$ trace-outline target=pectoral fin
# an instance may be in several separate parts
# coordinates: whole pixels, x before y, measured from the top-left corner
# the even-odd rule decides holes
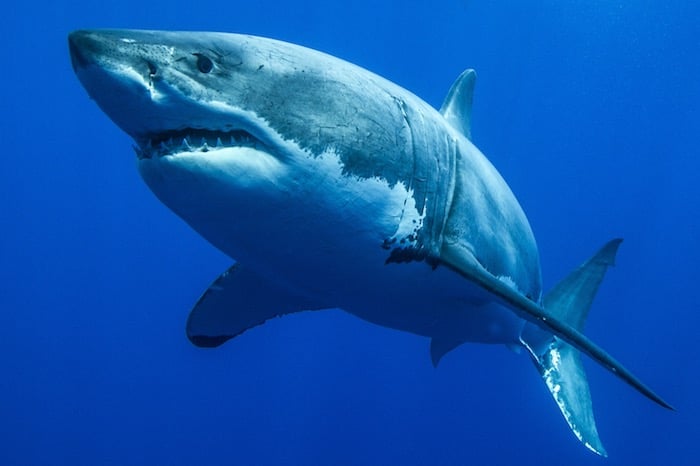
[[[203,294],[192,309],[187,322],[187,336],[194,345],[201,347],[216,347],[255,326],[262,324],[269,319],[304,310],[316,310],[325,308],[312,300],[263,278],[239,264],[235,264],[216,279]]]

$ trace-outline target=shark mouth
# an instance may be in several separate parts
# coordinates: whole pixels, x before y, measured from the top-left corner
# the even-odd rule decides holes
[[[261,141],[250,133],[244,130],[218,131],[188,128],[184,129],[167,131],[139,139],[134,149],[139,160],[155,158],[185,153],[208,152],[222,149],[243,147],[250,148],[258,148],[264,146]]]

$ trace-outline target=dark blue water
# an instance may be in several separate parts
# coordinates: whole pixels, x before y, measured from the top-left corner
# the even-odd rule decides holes
[[[686,1],[508,1],[383,2],[155,1],[20,2],[6,7],[2,17],[0,225],[0,465],[88,465],[423,464],[697,464],[700,370],[698,359],[700,192],[698,188],[700,113],[698,2]],[[427,340],[373,326],[336,311],[279,318],[215,350],[196,349],[185,339],[184,324],[189,308],[209,282],[232,262],[202,240],[154,198],[138,177],[130,141],[91,102],[70,69],[65,34],[74,29],[97,27],[215,30],[256,33],[310,46],[353,61],[394,81],[438,106],[454,78],[467,66],[479,71],[473,118],[474,140],[506,177],[527,212],[540,244],[545,285],[550,287],[612,236],[627,239],[591,310],[586,332],[678,408],[675,414],[653,404],[591,362],[586,361],[599,431],[611,458],[603,460],[585,450],[572,435],[528,359],[499,347],[465,345],[447,356],[436,371],[430,364]]]

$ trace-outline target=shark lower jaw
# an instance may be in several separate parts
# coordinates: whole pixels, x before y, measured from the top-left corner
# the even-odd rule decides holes
[[[216,130],[197,128],[186,128],[174,130],[166,130],[136,138],[134,149],[139,160],[150,159],[171,156],[181,156],[196,153],[206,153],[211,152],[212,157],[217,151],[244,148],[271,153],[271,149],[259,139],[249,132],[241,129],[231,130]]]

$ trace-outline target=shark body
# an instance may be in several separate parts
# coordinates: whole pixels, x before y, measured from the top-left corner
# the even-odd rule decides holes
[[[408,91],[368,71],[337,58],[296,45],[254,36],[212,33],[113,30],[73,32],[68,38],[73,66],[81,82],[103,111],[134,140],[140,174],[157,197],[193,228],[237,263],[215,280],[192,309],[187,326],[188,337],[197,346],[214,347],[273,317],[300,311],[339,308],[375,324],[430,337],[432,363],[464,342],[497,343],[526,349],[575,435],[593,452],[606,455],[596,429],[588,387],[579,356],[581,350],[658,404],[671,407],[636,377],[581,333],[587,312],[605,272],[614,259],[620,240],[613,240],[547,294],[543,295],[537,246],[526,216],[505,181],[470,139],[469,123],[475,73],[468,69],[456,80],[439,112]]]

